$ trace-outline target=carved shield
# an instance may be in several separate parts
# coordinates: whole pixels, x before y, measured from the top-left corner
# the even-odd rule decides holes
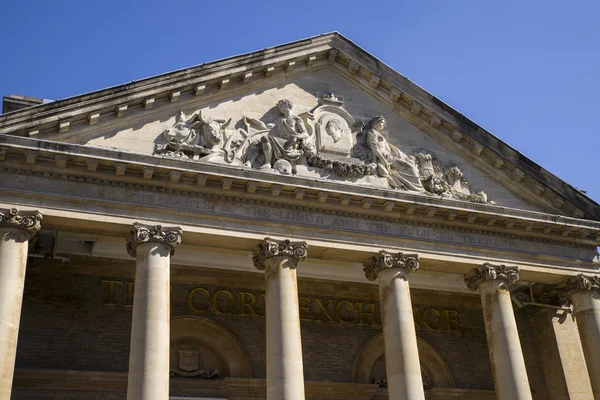
[[[199,368],[198,351],[186,350],[179,350],[179,368],[180,370],[189,372],[197,370]]]

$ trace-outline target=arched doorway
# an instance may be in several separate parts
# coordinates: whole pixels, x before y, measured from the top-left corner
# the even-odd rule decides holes
[[[385,352],[383,334],[379,334],[368,341],[359,352],[356,358],[353,370],[353,382],[358,383],[377,383],[385,387],[386,376],[385,373]],[[417,344],[424,386],[427,388],[438,387],[444,387],[451,388],[455,387],[454,381],[448,367],[443,359],[435,349],[431,345],[421,338],[417,338]]]
[[[172,376],[202,379],[221,379],[227,377],[234,377],[247,378],[251,377],[250,365],[246,355],[239,341],[225,328],[213,321],[199,317],[176,317],[171,320],[171,333],[170,370]]]

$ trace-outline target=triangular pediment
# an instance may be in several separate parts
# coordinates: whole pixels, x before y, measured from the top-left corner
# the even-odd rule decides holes
[[[183,160],[236,166],[274,174],[291,174],[299,177],[416,193],[425,196],[442,197],[471,202],[486,202],[506,207],[598,219],[597,204],[523,156],[339,35],[331,34],[204,65],[0,116],[0,132],[48,140]],[[276,104],[285,98],[293,103],[292,114],[286,117]],[[376,126],[375,116],[383,116],[383,126]]]

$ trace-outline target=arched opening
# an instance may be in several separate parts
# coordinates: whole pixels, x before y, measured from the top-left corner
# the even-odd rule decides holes
[[[359,352],[356,359],[353,370],[353,382],[358,383],[376,383],[383,387],[386,387],[385,351],[383,334],[379,334],[368,341]],[[455,384],[449,369],[443,359],[439,354],[431,345],[421,338],[417,338],[417,344],[424,387],[427,389],[435,387],[442,387],[453,388]]]
[[[199,317],[176,317],[171,320],[171,326],[170,371],[172,376],[200,379],[221,379],[227,377],[240,377],[247,378],[251,377],[250,365],[246,355],[240,343],[230,332],[220,325],[210,320]]]

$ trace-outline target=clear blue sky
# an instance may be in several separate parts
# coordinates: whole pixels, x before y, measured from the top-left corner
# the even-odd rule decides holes
[[[239,1],[208,0],[186,1],[89,1],[6,1],[0,9],[0,37],[2,41],[0,64],[0,95],[19,94],[52,99],[59,99],[230,56],[280,44],[327,32],[338,31],[426,90],[437,96],[503,140],[570,184],[587,191],[589,196],[600,202],[597,156],[600,142],[597,118],[600,113],[600,1],[594,1],[415,1]]]

